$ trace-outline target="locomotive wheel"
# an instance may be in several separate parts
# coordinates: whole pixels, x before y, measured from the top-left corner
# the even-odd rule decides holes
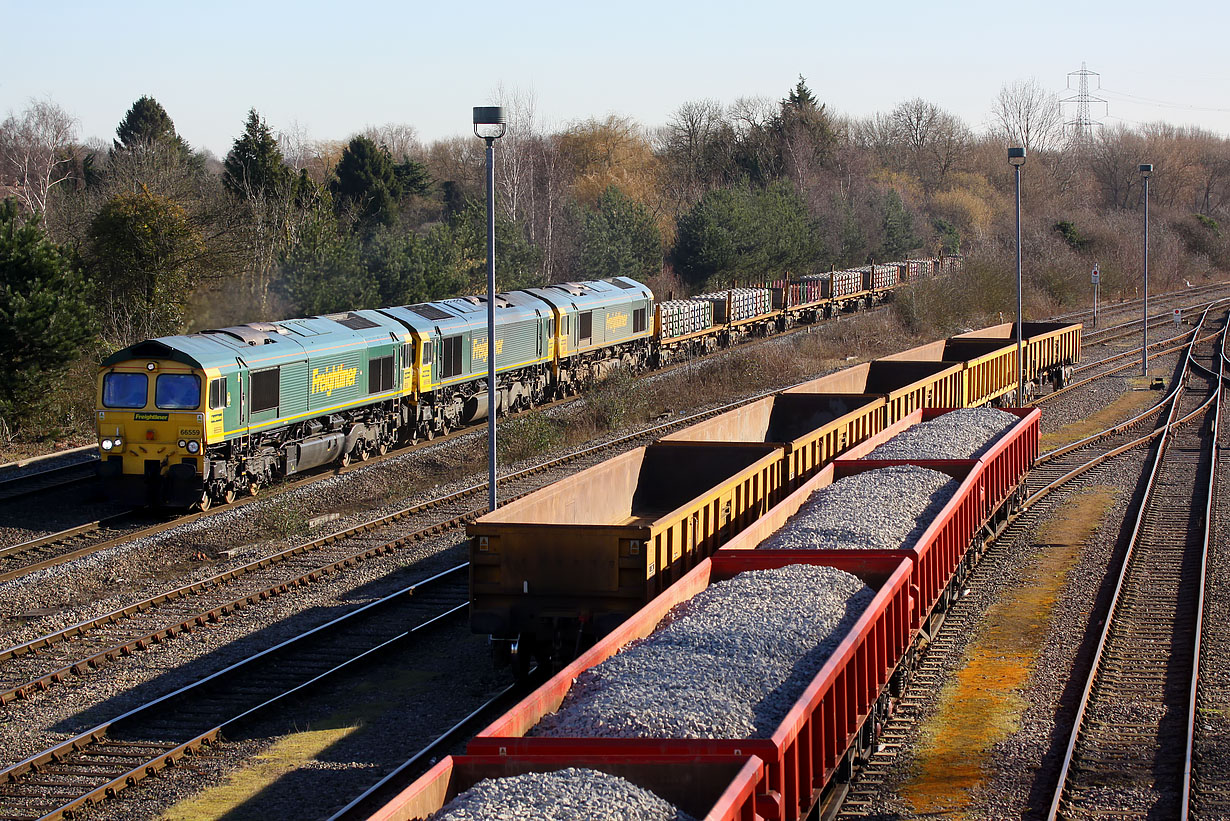
[[[350,465],[352,460],[352,455],[350,451],[348,451],[340,456],[340,465],[344,468]]]
[[[425,436],[425,440],[430,441],[434,439],[436,434],[434,427],[429,426],[426,430]]]
[[[237,496],[236,490],[232,487],[228,487],[224,493],[223,497],[225,504],[230,504],[234,502]]]
[[[385,440],[381,440],[377,447],[377,451],[378,455],[383,456],[387,454],[389,450],[388,444]]]
[[[366,462],[370,459],[372,452],[371,448],[364,442],[357,450],[358,459],[362,462]]]
[[[207,491],[205,491],[196,506],[201,512],[209,510],[212,505],[212,498]]]

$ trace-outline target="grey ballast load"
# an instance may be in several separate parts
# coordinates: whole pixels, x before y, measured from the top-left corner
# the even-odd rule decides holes
[[[1002,434],[1020,421],[1018,416],[993,408],[964,408],[950,411],[931,420],[910,427],[875,449],[867,458],[889,460],[954,459],[974,459],[984,454]]]
[[[855,576],[830,567],[796,564],[774,569],[749,571],[712,585],[671,610],[652,634],[623,648],[620,652],[579,675],[557,712],[543,718],[531,732],[532,736],[650,738],[768,738],[875,596],[872,590]]]
[[[864,549],[894,550],[910,548],[937,514],[955,494],[961,484],[946,473],[916,466],[904,465],[871,470],[847,476],[815,492],[783,527],[763,542],[758,549]]]
[[[651,792],[617,776],[590,769],[571,768],[562,770],[482,780],[458,795],[440,810],[430,816],[429,821],[474,821],[490,819],[505,821],[594,821],[604,819],[644,819],[648,821],[695,821],[692,817]]]

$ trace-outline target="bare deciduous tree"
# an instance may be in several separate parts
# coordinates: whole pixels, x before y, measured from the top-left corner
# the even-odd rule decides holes
[[[1047,90],[1035,79],[1019,80],[1001,87],[993,105],[992,114],[999,131],[1010,144],[1023,147],[1030,153],[1051,151],[1061,146],[1062,138],[1062,115],[1057,95]]]
[[[423,147],[416,130],[412,125],[401,123],[387,123],[380,126],[368,126],[359,134],[370,139],[377,145],[386,148],[395,161],[402,162],[413,159],[421,159],[423,152]]]
[[[0,126],[0,179],[13,187],[18,198],[31,212],[46,213],[49,192],[71,177],[77,162],[75,147],[77,120],[50,100],[31,100],[26,110],[19,116],[11,114]]]

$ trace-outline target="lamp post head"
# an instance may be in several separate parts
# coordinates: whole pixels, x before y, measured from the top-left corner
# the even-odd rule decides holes
[[[475,135],[485,140],[492,141],[505,135],[507,126],[504,110],[501,106],[483,106],[473,108],[473,127]]]
[[[1010,147],[1008,150],[1008,160],[1011,166],[1019,167],[1024,165],[1026,160],[1026,149],[1022,147]]]
[[[1153,170],[1153,164],[1140,164],[1139,169],[1144,179],[1148,179],[1151,175]]]

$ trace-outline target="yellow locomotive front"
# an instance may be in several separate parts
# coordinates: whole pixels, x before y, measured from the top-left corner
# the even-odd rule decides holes
[[[206,443],[204,396],[205,373],[174,360],[126,360],[105,366],[100,373],[97,398],[97,425],[100,455],[99,474],[112,498],[134,505],[146,504],[185,507],[201,502],[203,494],[202,466]]]

